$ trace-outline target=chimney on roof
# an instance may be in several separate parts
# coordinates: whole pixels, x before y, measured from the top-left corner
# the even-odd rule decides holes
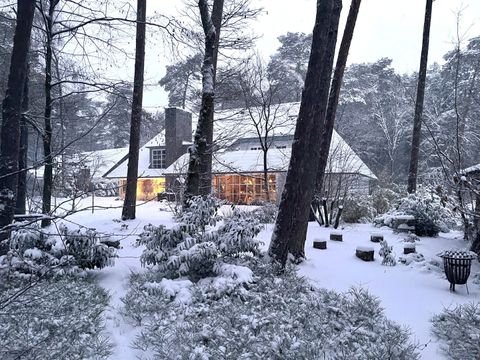
[[[192,142],[192,115],[190,112],[174,107],[169,108],[165,108],[165,132],[166,162],[166,166],[170,165],[182,155],[187,152],[188,148]]]

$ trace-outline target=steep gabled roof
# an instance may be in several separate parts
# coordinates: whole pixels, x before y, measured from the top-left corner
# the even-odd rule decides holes
[[[140,148],[139,152],[138,175],[140,177],[159,177],[163,176],[164,169],[154,169],[150,168],[150,149],[153,147],[161,147],[165,146],[165,129],[153,138]],[[127,157],[123,159],[113,167],[109,171],[105,173],[104,178],[126,178],[128,162],[128,152]]]
[[[216,111],[214,126],[214,141],[217,148],[226,149],[236,141],[243,138],[258,138],[258,131],[252,119],[264,119],[267,115],[271,125],[269,136],[277,138],[293,136],[295,129],[300,103],[296,102],[273,105],[268,110],[260,107],[248,109],[230,109]],[[336,131],[334,129],[330,154],[337,152],[335,157],[331,156],[329,172],[337,173],[341,172],[358,173],[372,178],[376,178],[372,172]],[[256,171],[258,167],[257,155],[253,149],[245,152],[219,150],[214,157],[213,171],[219,173],[227,172],[227,168],[236,168],[238,172]],[[169,173],[181,173],[188,155],[184,154],[167,169],[150,169],[150,147],[165,146],[165,132],[162,131],[140,149],[138,177],[157,177]],[[290,149],[272,149],[268,150],[270,166],[278,166],[278,171],[286,171],[290,154]],[[127,173],[127,161],[124,160],[108,173],[106,177],[111,178],[125,178]],[[264,128],[260,131],[264,134]],[[194,123],[193,128],[197,128]]]
[[[213,155],[212,170],[213,174],[236,173],[256,173],[263,172],[263,150],[251,150],[229,151],[219,151]],[[344,140],[335,131],[332,140],[332,144],[328,163],[326,173],[343,173],[360,174],[376,180],[376,177],[360,158],[356,154]],[[284,172],[288,170],[289,162],[291,154],[291,148],[282,149],[272,148],[267,151],[267,164],[269,172]],[[185,174],[188,167],[189,153],[183,155],[165,170],[164,174],[172,175]]]

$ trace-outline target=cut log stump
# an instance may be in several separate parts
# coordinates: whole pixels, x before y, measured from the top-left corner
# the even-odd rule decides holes
[[[336,232],[332,232],[330,235],[330,240],[337,241],[343,241],[343,237],[342,233]]]
[[[356,250],[356,257],[357,257],[364,261],[374,261],[374,249],[371,247],[357,247]]]
[[[378,243],[384,240],[383,234],[373,233],[375,234],[371,234],[370,241],[376,243]]]
[[[316,249],[320,249],[324,250],[327,249],[327,242],[328,241],[324,240],[317,239],[313,241],[313,247]]]
[[[406,254],[415,253],[416,251],[415,244],[405,244],[404,247],[404,254]]]

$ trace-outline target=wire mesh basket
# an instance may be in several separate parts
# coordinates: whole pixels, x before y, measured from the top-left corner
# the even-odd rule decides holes
[[[450,290],[455,292],[455,285],[466,285],[469,277],[470,276],[472,260],[478,256],[472,252],[464,251],[446,251],[439,255],[439,256],[443,258],[445,275],[450,284]],[[468,293],[468,286],[467,291]]]

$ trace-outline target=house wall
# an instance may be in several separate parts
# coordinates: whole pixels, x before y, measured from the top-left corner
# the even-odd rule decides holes
[[[137,201],[146,201],[156,199],[158,193],[164,192],[166,187],[164,182],[166,182],[164,177],[160,177],[158,178],[139,178],[137,182],[137,192],[136,190],[137,197]],[[125,199],[125,192],[127,183],[126,179],[119,179],[119,196],[121,199]]]
[[[245,204],[247,205],[267,201],[267,196],[264,185],[264,179],[262,174],[224,174],[220,175],[214,175],[213,180],[213,190],[215,195],[219,198],[235,204]],[[269,198],[271,202],[275,202],[277,197],[276,186],[276,174],[274,173],[269,174]]]

